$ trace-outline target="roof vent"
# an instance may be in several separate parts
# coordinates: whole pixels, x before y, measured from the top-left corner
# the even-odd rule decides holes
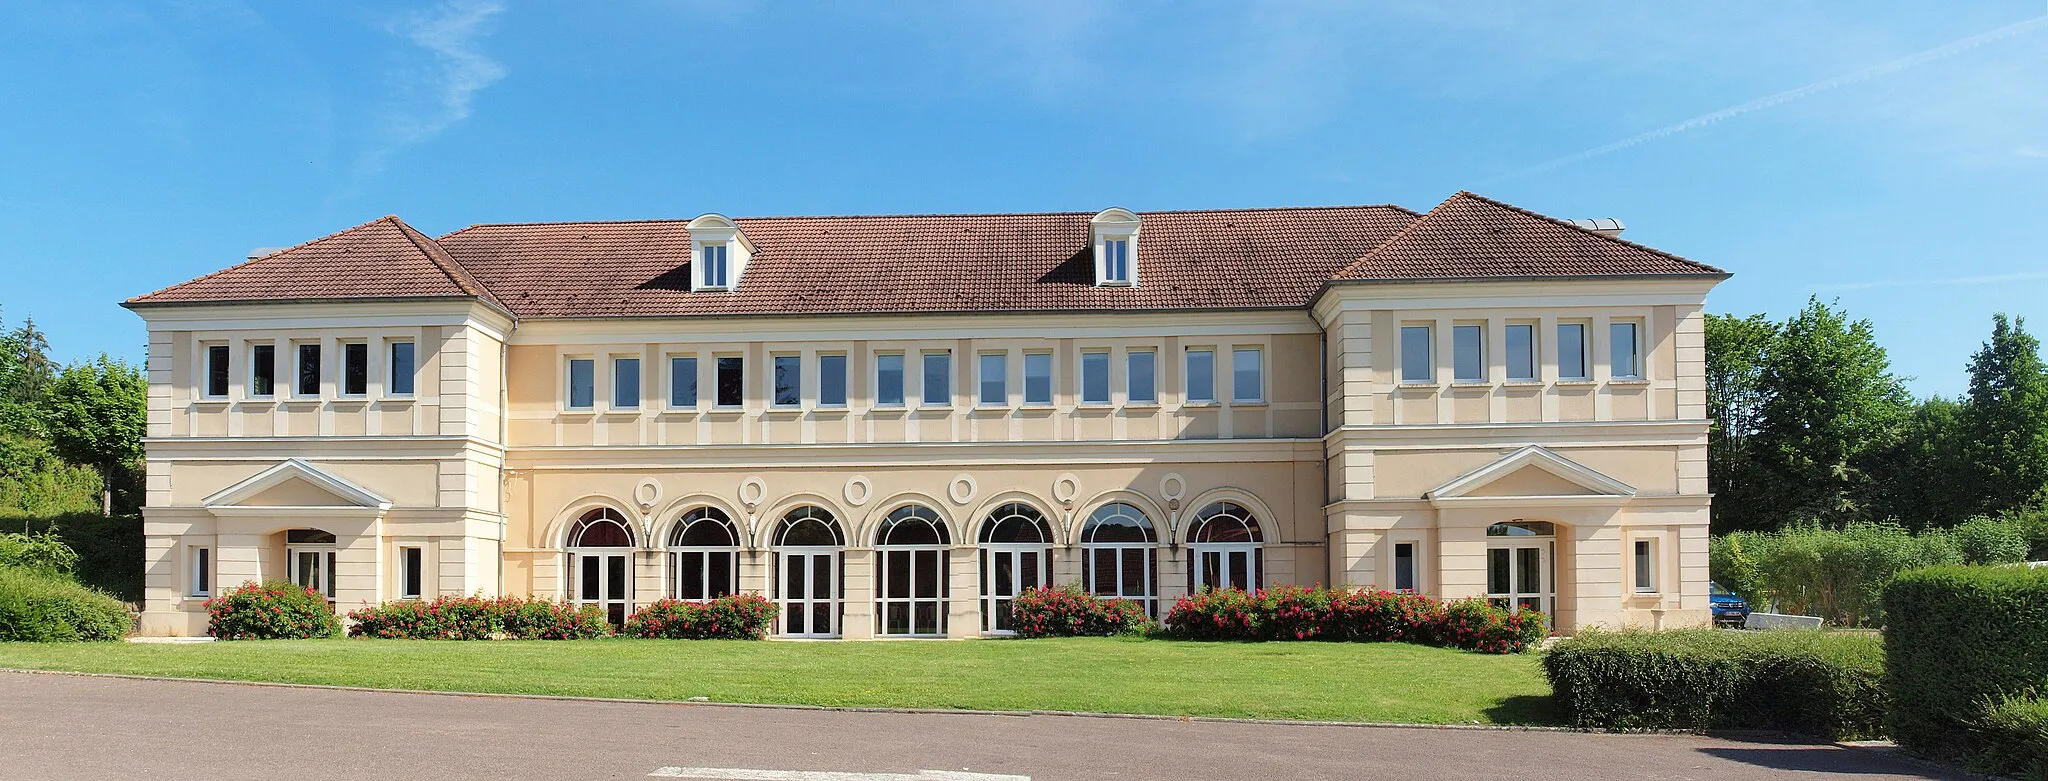
[[[1608,237],[1619,237],[1625,229],[1625,225],[1619,220],[1614,218],[1595,218],[1593,219],[1574,219],[1566,221],[1575,226]]]

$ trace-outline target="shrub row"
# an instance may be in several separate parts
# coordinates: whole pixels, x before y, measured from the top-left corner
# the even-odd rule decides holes
[[[102,592],[80,585],[66,576],[45,570],[0,565],[0,641],[54,642],[59,641],[111,641],[123,638],[131,628],[131,616],[125,604]]]
[[[2029,721],[2038,728],[2044,707],[2014,701],[2048,692],[2048,570],[2023,567],[1939,567],[1907,573],[1894,580],[1885,593],[1885,602],[1899,619],[1889,623],[1884,634],[1888,654],[1887,685],[1893,705],[1889,723],[1893,738],[1907,751],[1937,759],[1984,762],[1991,757],[2024,756],[2010,747],[2011,734],[2023,733]],[[2035,752],[2048,752],[2048,735],[2035,742]]]
[[[336,636],[340,634],[340,624],[326,598],[316,591],[287,581],[277,580],[234,588],[204,602],[209,615],[209,635],[221,640],[301,639]]]
[[[2019,777],[2031,781],[2048,781],[2048,700],[2037,696],[2009,695],[1990,704],[1976,725],[1976,744],[1965,757],[1966,764],[1973,770],[1981,773]]]
[[[766,637],[778,612],[778,606],[763,596],[755,594],[724,595],[706,602],[663,599],[643,607],[632,615],[625,624],[624,633],[633,637],[666,639],[727,639],[758,640]]]
[[[1210,590],[1181,597],[1167,614],[1165,635],[1195,639],[1261,640],[1316,640],[1366,642],[1402,642],[1451,647],[1496,654],[1519,653],[1549,635],[1547,617],[1535,611],[1511,612],[1479,600],[1441,602],[1419,595],[1388,592],[1284,586],[1251,592],[1236,589]]]
[[[602,608],[529,597],[442,596],[431,600],[394,601],[349,612],[348,636],[394,639],[470,640],[500,639],[563,640],[601,637],[613,634]],[[752,594],[726,596],[704,603],[665,599],[643,607],[628,618],[622,634],[638,637],[676,639],[763,639],[771,627],[778,608],[767,598]]]
[[[1881,737],[1887,701],[1883,685],[1884,649],[1878,634],[1798,631],[1769,632],[1731,632],[1711,630],[1672,631],[1586,632],[1557,644],[1544,655],[1543,666],[1556,700],[1576,727],[1622,730],[1665,729],[1756,729],[1786,731],[1835,740]]]
[[[1015,596],[1010,603],[1011,627],[1021,637],[1108,636],[1145,633],[1153,624],[1140,603],[1126,599],[1101,599],[1087,593],[1076,583],[1063,587],[1033,587]]]
[[[1986,518],[1980,516],[1951,529],[1928,529],[1915,534],[1893,523],[1852,524],[1844,528],[1797,527],[1775,532],[1738,532],[1714,538],[1710,543],[1710,571],[1714,579],[1760,609],[1775,605],[1778,612],[1820,616],[1830,624],[1843,626],[1882,625],[1887,609],[1881,595],[1886,584],[1905,570],[1940,565],[2018,563],[2029,556],[2031,522],[2021,518]]]

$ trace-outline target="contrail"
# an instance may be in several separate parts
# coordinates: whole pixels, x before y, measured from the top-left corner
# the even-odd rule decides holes
[[[1851,291],[1881,288],[1937,286],[1943,285],[1966,286],[2028,281],[2048,280],[2048,272],[2021,272],[2015,273],[1930,279],[1901,279],[1822,284],[1810,287],[1816,291]]]
[[[1492,181],[1548,171],[1694,129],[1808,97],[1823,92],[1858,83],[1958,54],[2000,40],[2029,32],[2048,24],[2048,14],[1965,38],[1884,63],[1794,89],[1781,92],[1702,115],[1614,142],[1548,161],[1496,178]]]

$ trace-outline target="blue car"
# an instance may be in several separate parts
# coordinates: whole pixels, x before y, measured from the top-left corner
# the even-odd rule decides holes
[[[1744,599],[1717,583],[1710,581],[1709,585],[1711,608],[1715,626],[1744,626],[1751,611]]]

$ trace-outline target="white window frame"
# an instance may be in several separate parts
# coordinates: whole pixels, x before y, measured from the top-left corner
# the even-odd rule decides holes
[[[1540,379],[1542,372],[1542,346],[1540,340],[1540,323],[1532,322],[1509,322],[1504,325],[1502,336],[1502,368],[1506,382],[1534,382]],[[1516,353],[1508,338],[1517,329],[1526,329],[1529,337],[1526,353],[1528,371],[1525,376],[1517,376],[1513,367],[1513,359]]]
[[[919,351],[919,380],[920,394],[918,406],[922,408],[949,408],[953,406],[954,376],[951,349],[935,349]],[[946,371],[942,389],[943,393],[938,400],[931,399],[932,382],[930,369],[932,358],[943,357]]]
[[[276,344],[269,342],[252,342],[247,345],[248,366],[245,381],[244,397],[254,399],[273,399],[277,397],[277,355]],[[260,365],[256,358],[256,351],[262,348],[267,348],[271,351],[270,370],[270,393],[257,393],[257,367]]]
[[[1137,348],[1125,350],[1125,404],[1130,405],[1157,405],[1159,396],[1159,370],[1158,351],[1150,348]],[[1135,381],[1137,373],[1133,370],[1140,355],[1147,357],[1150,361],[1149,383],[1146,388],[1147,393],[1141,399],[1136,391],[1138,387]]]
[[[212,562],[211,547],[202,545],[187,546],[187,556],[188,596],[198,598],[210,597],[212,593],[213,568],[218,565]]]
[[[669,529],[666,546],[668,573],[666,588],[668,598],[690,601],[707,601],[715,598],[709,556],[727,556],[727,582],[719,585],[724,594],[741,594],[738,586],[740,567],[738,544],[727,546],[693,546],[679,544],[676,539],[683,530],[681,524],[684,519],[700,510],[715,512],[735,541],[739,539],[739,526],[720,508],[700,506],[688,509]],[[685,597],[683,588],[684,572],[681,564],[683,554],[700,554],[704,556],[702,571],[697,573],[697,585],[703,597]],[[698,523],[711,522],[699,519]]]
[[[1397,337],[1399,363],[1396,368],[1399,384],[1410,385],[1433,385],[1437,384],[1435,360],[1435,329],[1433,324],[1421,323],[1404,323],[1399,326]],[[1411,377],[1409,371],[1411,358],[1409,334],[1419,332],[1423,334],[1423,343],[1427,346],[1424,352],[1424,364],[1428,369],[1428,373],[1420,378]]]
[[[1475,323],[1455,323],[1451,326],[1452,344],[1452,383],[1457,384],[1485,384],[1489,382],[1489,373],[1487,342],[1487,328],[1485,324]],[[1477,333],[1477,343],[1471,346],[1478,352],[1476,356],[1477,376],[1460,376],[1460,362],[1459,337],[1461,333]]]
[[[317,399],[323,396],[328,383],[324,365],[328,357],[324,344],[318,341],[305,340],[291,342],[291,397],[298,399]],[[313,362],[316,384],[314,392],[304,392],[300,382],[306,362],[304,352],[306,347],[315,347],[316,357]]]
[[[1656,537],[1642,536],[1633,538],[1631,545],[1631,555],[1632,593],[1639,595],[1653,595],[1661,593],[1658,566],[1659,541]]]
[[[697,289],[707,291],[724,291],[732,289],[730,242],[699,242],[696,249],[697,259]]]
[[[610,355],[609,409],[635,411],[641,409],[644,405],[645,362],[639,354]],[[630,385],[633,401],[630,405],[621,403],[621,393],[627,386],[621,382],[620,372],[627,361],[635,365],[633,381]]]
[[[302,553],[321,556],[320,583],[312,584],[330,603],[336,599],[334,587],[337,544],[288,543],[286,548],[288,579],[295,584],[301,584],[301,566],[299,560]]]
[[[1112,351],[1107,348],[1087,348],[1079,351],[1077,357],[1077,401],[1079,406],[1092,407],[1111,406],[1114,398],[1114,380],[1113,376]],[[1100,356],[1102,396],[1098,399],[1088,397],[1091,375],[1088,368],[1089,358]]]
[[[1628,382],[1641,381],[1647,379],[1644,332],[1644,321],[1633,319],[1613,319],[1608,323],[1609,361],[1609,375],[1611,379]],[[1616,330],[1625,327],[1630,331],[1630,338],[1626,343],[1631,352],[1631,365],[1624,367],[1614,365],[1613,360],[1622,343],[1614,339]]]
[[[598,395],[598,384],[595,372],[595,356],[587,355],[569,355],[564,357],[562,364],[562,387],[564,392],[562,403],[564,410],[580,412],[594,411]],[[579,361],[590,365],[590,402],[579,406],[575,402],[576,365]]]
[[[1264,362],[1265,350],[1260,346],[1240,346],[1232,346],[1230,353],[1232,360],[1230,368],[1231,403],[1235,405],[1240,404],[1265,404],[1268,396],[1266,385],[1268,373]],[[1239,356],[1247,353],[1256,357],[1254,363],[1256,394],[1251,397],[1239,397]]]
[[[984,351],[977,354],[976,365],[976,405],[980,407],[997,408],[1010,406],[1010,396],[1007,371],[1009,355],[1008,351]],[[996,397],[992,399],[989,393],[991,382],[1000,383],[1000,390]],[[992,378],[989,369],[992,361],[997,370]]]
[[[1142,221],[1135,213],[1119,208],[1111,208],[1098,213],[1090,220],[1095,282],[1097,287],[1136,287],[1140,283],[1138,261],[1140,249],[1138,242]]]
[[[397,339],[386,342],[384,352],[386,374],[383,385],[383,395],[388,398],[407,399],[416,397],[418,388],[419,352],[417,343],[411,339]],[[397,360],[397,350],[402,345],[410,349],[410,359],[408,369],[402,374],[407,377],[413,388],[411,391],[399,392],[394,390],[397,378],[401,375],[396,364]]]
[[[876,407],[892,409],[908,408],[908,391],[910,383],[909,374],[908,351],[891,350],[874,353],[872,376],[873,380],[872,393]],[[897,399],[892,400],[883,400],[881,392],[884,359],[891,357],[897,359],[898,389]]]
[[[702,392],[701,361],[695,353],[672,353],[667,355],[668,361],[668,373],[665,400],[666,408],[672,410],[687,410],[694,411],[700,407]],[[687,360],[691,393],[688,405],[675,404],[679,387],[675,382],[678,363]]]
[[[1056,373],[1056,359],[1052,351],[1026,351],[1023,356],[1023,371],[1019,390],[1023,405],[1031,407],[1050,407],[1055,405],[1057,396]],[[1042,363],[1045,370],[1045,397],[1041,400],[1032,400],[1030,391],[1031,381],[1031,367],[1034,362]]]
[[[1388,559],[1389,565],[1387,587],[1390,591],[1419,594],[1426,593],[1424,541],[1418,538],[1406,537],[1389,538]],[[1399,548],[1403,545],[1409,546],[1411,550],[1411,560],[1413,570],[1410,574],[1412,579],[1412,587],[1405,589],[1399,587]]]
[[[1206,405],[1214,405],[1218,403],[1218,395],[1216,391],[1217,375],[1216,347],[1208,345],[1186,347],[1183,352],[1183,404],[1191,406]],[[1193,393],[1197,386],[1193,376],[1193,356],[1198,353],[1208,355],[1209,375],[1204,392],[1204,397],[1198,398]]]
[[[712,355],[711,407],[716,410],[726,411],[743,409],[746,405],[746,359],[743,354],[726,353]],[[738,365],[740,394],[737,403],[725,403],[720,397],[721,382],[720,375],[725,360],[738,360]]]
[[[361,399],[370,395],[372,369],[369,341],[360,339],[337,340],[337,370],[335,378],[336,397],[350,399]],[[348,383],[351,347],[360,347],[362,359],[363,387],[357,391],[348,391]]]
[[[1591,323],[1584,320],[1559,321],[1556,327],[1558,380],[1562,382],[1587,382],[1593,379],[1593,367]],[[1575,374],[1566,374],[1564,358],[1568,348],[1577,350],[1581,370]],[[1564,330],[1568,327],[1575,327],[1579,331],[1577,340],[1565,338]]]
[[[783,353],[771,353],[769,357],[768,397],[769,405],[772,409],[786,410],[801,409],[804,405],[805,396],[803,362],[802,353]],[[795,400],[785,403],[780,396],[780,382],[778,378],[784,361],[788,361],[793,365],[796,376],[794,384]]]
[[[398,594],[400,599],[409,600],[423,599],[426,590],[427,570],[424,545],[403,545],[398,548],[397,567]],[[411,572],[409,557],[418,557],[419,571],[418,584],[409,583]]]
[[[201,362],[201,371],[198,381],[199,396],[204,399],[215,400],[226,400],[233,389],[232,376],[233,361],[232,356],[232,346],[226,343],[200,343]],[[222,356],[221,360],[226,363],[222,373],[224,385],[220,393],[214,393],[211,387],[216,354]]]
[[[828,409],[842,409],[848,406],[851,393],[849,364],[851,359],[850,355],[844,352],[833,351],[816,354],[817,375],[816,384],[817,389],[816,407]],[[840,368],[837,374],[840,386],[840,398],[836,401],[828,401],[824,395],[825,379],[829,374],[825,369],[826,360],[834,358],[839,359]]]

